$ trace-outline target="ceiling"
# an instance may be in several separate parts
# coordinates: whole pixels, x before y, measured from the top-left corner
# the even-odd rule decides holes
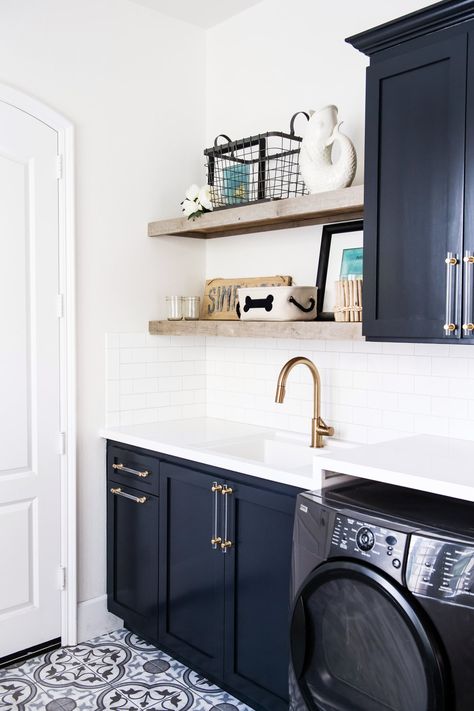
[[[203,28],[210,28],[252,6],[257,4],[262,0],[202,0],[200,3],[195,0],[133,0],[133,1],[157,10],[169,16],[192,23]]]

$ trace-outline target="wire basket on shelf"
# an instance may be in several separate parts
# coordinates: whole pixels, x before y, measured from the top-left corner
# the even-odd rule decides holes
[[[302,113],[309,121],[309,115],[305,112],[301,111],[294,114],[290,122],[290,133],[278,132],[269,132],[233,141],[224,134],[217,136],[213,147],[204,150],[207,162],[208,183],[211,187],[211,198],[214,208],[232,207],[267,200],[276,200],[305,194],[307,191],[299,171],[299,157],[302,138],[294,133],[294,123],[297,116]],[[218,144],[218,138],[226,139],[226,143]]]

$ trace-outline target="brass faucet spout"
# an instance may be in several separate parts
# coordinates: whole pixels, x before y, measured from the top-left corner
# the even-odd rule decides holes
[[[334,436],[334,428],[326,424],[321,417],[320,411],[321,409],[321,383],[319,371],[313,362],[307,358],[303,357],[296,357],[289,360],[281,369],[278,379],[275,398],[275,402],[280,404],[283,403],[286,391],[286,384],[288,376],[292,369],[299,364],[306,365],[312,374],[314,387],[313,396],[313,415],[311,431],[311,447],[316,448],[320,448],[324,446],[323,436]]]

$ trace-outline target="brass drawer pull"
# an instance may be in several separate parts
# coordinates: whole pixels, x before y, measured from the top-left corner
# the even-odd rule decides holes
[[[129,473],[137,476],[141,478],[145,478],[149,476],[150,472],[147,470],[141,471],[129,468],[120,463],[116,464],[112,464],[112,468],[118,471]]]
[[[464,264],[463,302],[463,309],[464,323],[462,327],[464,336],[471,336],[474,329],[474,311],[473,307],[474,297],[474,283],[473,276],[474,254],[470,251],[465,251],[463,260]]]
[[[218,483],[214,481],[211,487],[211,491],[214,495],[213,506],[213,521],[212,526],[213,534],[211,540],[212,549],[217,550],[219,544],[221,543],[222,539],[218,534],[218,493],[222,491],[223,488],[222,485]]]
[[[228,549],[232,547],[232,543],[228,537],[229,520],[228,505],[228,501],[229,497],[233,492],[232,488],[226,485],[224,485],[221,492],[225,496],[224,513],[224,539],[220,546],[222,553],[226,553]]]
[[[111,488],[110,491],[113,494],[125,498],[134,502],[138,504],[144,504],[147,500],[147,496],[138,497],[122,492],[121,488]]]
[[[444,329],[447,333],[451,333],[455,331],[456,329],[456,325],[452,323],[450,323],[444,325]]]
[[[454,336],[457,330],[456,319],[456,288],[458,257],[452,252],[448,252],[445,259],[446,269],[446,290],[445,313],[445,323],[443,328],[446,337]]]

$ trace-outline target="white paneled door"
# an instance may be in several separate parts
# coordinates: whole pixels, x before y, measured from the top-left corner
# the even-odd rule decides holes
[[[60,502],[60,390],[58,292],[59,235],[58,226],[57,133],[41,121],[6,103],[0,102],[0,658],[61,636],[60,585]]]

